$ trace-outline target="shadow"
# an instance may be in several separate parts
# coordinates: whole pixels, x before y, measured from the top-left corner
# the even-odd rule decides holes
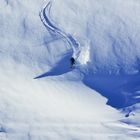
[[[108,100],[107,104],[113,107],[118,109],[120,108],[127,107],[131,105],[133,105],[137,103],[140,103],[140,74],[132,75],[111,75],[95,74],[93,75],[89,74],[85,74],[83,80],[84,84],[100,93],[100,94],[108,99]]]
[[[72,57],[72,52],[70,52],[66,54],[59,60],[61,61],[58,61],[56,65],[49,71],[42,74],[34,78],[35,79],[43,78],[49,76],[56,76],[61,75],[65,73],[70,72],[72,70],[70,62],[70,58]]]

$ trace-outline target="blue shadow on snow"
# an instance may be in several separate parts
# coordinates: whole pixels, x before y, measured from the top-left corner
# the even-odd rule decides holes
[[[68,53],[61,58],[60,61],[58,61],[56,65],[49,71],[42,74],[34,78],[35,79],[43,78],[49,76],[56,76],[61,75],[65,73],[70,72],[72,70],[70,62],[70,58],[72,57],[72,52],[70,52]]]
[[[118,108],[128,107],[129,106],[138,103],[140,103],[140,74],[132,75],[111,75],[95,74],[93,75],[89,74],[85,74],[84,76],[83,83],[92,89],[96,90],[98,92],[103,96],[107,98],[108,100],[107,104],[113,107]]]

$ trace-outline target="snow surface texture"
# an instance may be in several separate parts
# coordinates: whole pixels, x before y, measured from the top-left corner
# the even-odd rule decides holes
[[[140,29],[140,19],[139,15],[140,3],[138,0],[103,0],[54,0],[49,4],[50,1],[36,0],[21,1],[19,0],[0,0],[0,58],[1,72],[0,81],[0,140],[57,140],[61,139],[66,140],[71,140],[75,139],[80,140],[132,140],[139,139],[140,135],[139,110],[140,92],[139,79],[140,51],[139,47]],[[70,57],[76,58],[76,64],[74,68],[70,68]],[[119,111],[111,107],[120,108]],[[47,6],[46,11],[44,8]]]

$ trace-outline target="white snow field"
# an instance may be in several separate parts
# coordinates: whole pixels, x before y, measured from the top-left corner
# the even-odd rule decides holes
[[[139,72],[140,68],[140,49],[139,45],[140,31],[140,1],[136,0],[68,0],[55,0],[51,1],[37,0],[0,0],[0,92],[0,140],[133,140],[140,139],[140,76]],[[72,57],[76,60],[76,64],[71,69],[70,58]]]

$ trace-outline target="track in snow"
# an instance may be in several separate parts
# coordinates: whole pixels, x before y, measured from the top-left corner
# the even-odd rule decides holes
[[[62,38],[64,39],[68,42],[70,49],[67,53],[62,56],[60,61],[58,62],[57,63],[49,72],[46,72],[36,77],[35,78],[35,79],[42,78],[47,76],[51,76],[60,75],[68,72],[72,70],[70,65],[70,59],[71,57],[75,58],[75,60],[79,57],[80,53],[80,45],[75,38],[72,37],[72,35],[66,33],[54,25],[54,24],[51,20],[50,16],[50,12],[52,4],[52,3],[50,0],[41,11],[39,14],[41,21],[46,28],[52,36],[56,38],[57,35],[58,38]]]

